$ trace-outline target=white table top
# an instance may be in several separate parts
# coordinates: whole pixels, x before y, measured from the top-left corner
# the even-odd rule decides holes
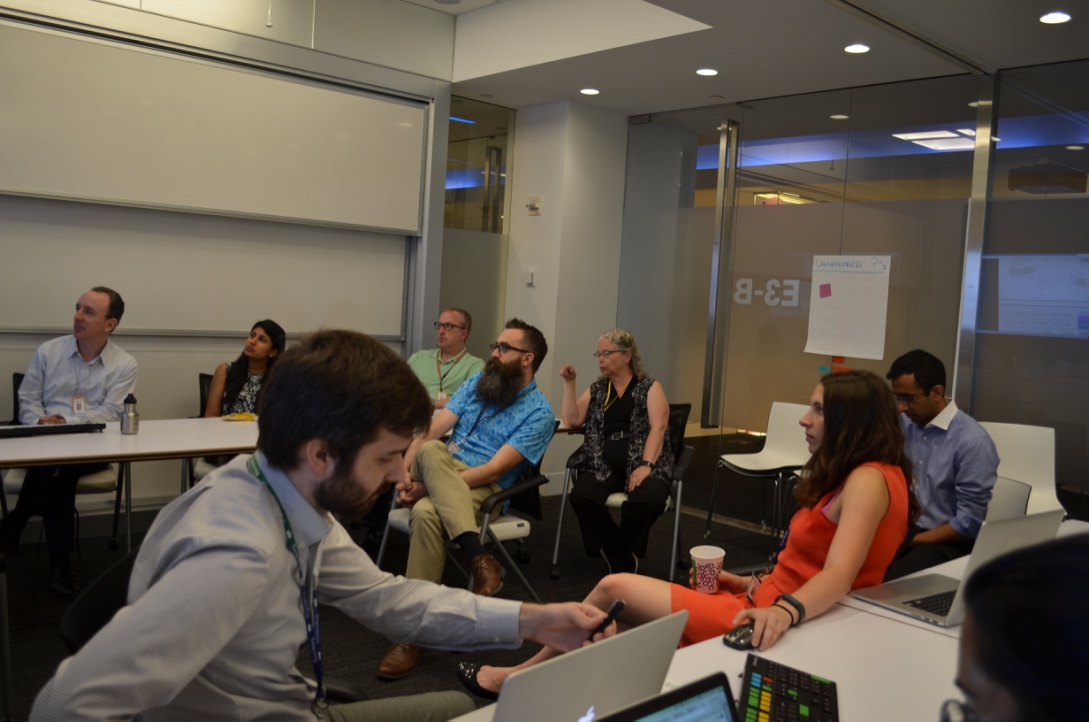
[[[837,682],[840,718],[844,722],[913,722],[938,719],[941,702],[960,695],[954,684],[958,641],[947,636],[925,633],[910,625],[842,606],[835,606],[823,615],[784,635],[776,645],[761,656]],[[673,688],[717,671],[727,673],[735,698],[739,697],[746,653],[728,648],[718,637],[677,651],[667,676],[666,689]]]
[[[171,459],[218,454],[243,453],[255,449],[258,432],[256,422],[228,422],[218,418],[151,420],[141,421],[138,435],[121,435],[119,423],[110,423],[102,433],[67,434],[0,439],[0,468],[22,467],[62,462],[105,461],[111,462]]]

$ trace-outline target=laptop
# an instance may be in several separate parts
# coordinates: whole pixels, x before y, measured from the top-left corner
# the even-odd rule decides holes
[[[567,653],[510,675],[505,682],[497,703],[456,718],[456,722],[588,722],[660,693],[689,613],[683,610],[666,617],[631,629],[607,639]]]
[[[851,595],[859,599],[896,612],[902,613],[941,627],[951,627],[961,624],[965,613],[961,581],[941,574],[929,573],[902,579],[852,591]],[[962,578],[966,580],[982,565],[1005,553],[1055,538],[1065,513],[1061,510],[983,523]]]
[[[728,679],[724,673],[719,672],[712,675],[635,704],[614,713],[597,718],[596,722],[738,722],[739,717]]]
[[[72,424],[47,424],[0,426],[0,439],[7,438],[18,438],[48,435],[100,432],[107,428],[105,423],[74,423]]]

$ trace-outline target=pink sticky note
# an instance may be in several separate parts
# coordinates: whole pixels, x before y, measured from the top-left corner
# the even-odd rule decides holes
[[[829,283],[824,283],[819,285],[819,294],[820,298],[825,298],[830,297],[832,293],[831,284]]]

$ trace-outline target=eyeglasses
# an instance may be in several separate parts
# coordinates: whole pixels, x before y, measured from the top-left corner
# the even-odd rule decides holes
[[[451,323],[435,322],[433,327],[437,330],[441,329],[448,332],[455,329],[464,330],[466,326],[461,326]]]
[[[596,358],[602,358],[607,359],[614,354],[624,353],[626,352],[618,349],[616,350],[595,351],[592,355]]]
[[[896,401],[902,404],[909,405],[919,398],[927,395],[927,392],[920,392],[922,393],[910,394],[893,394]]]
[[[979,715],[976,711],[969,703],[954,699],[948,699],[943,702],[940,711],[940,718],[941,722],[975,722],[981,719]]]
[[[492,352],[499,351],[500,355],[505,355],[507,352],[512,350],[521,353],[531,353],[530,350],[515,347],[505,342],[490,343],[489,348]]]

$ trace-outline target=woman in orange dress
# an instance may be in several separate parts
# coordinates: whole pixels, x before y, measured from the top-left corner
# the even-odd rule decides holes
[[[795,494],[799,509],[792,519],[774,569],[756,580],[760,583],[749,596],[750,579],[723,571],[719,576],[720,592],[708,595],[683,586],[633,574],[614,574],[603,578],[585,600],[604,610],[617,598],[627,602],[617,621],[622,629],[657,619],[684,608],[690,612],[681,645],[694,643],[717,636],[742,623],[753,623],[752,646],[766,651],[790,628],[825,612],[851,589],[879,584],[918,510],[908,484],[911,475],[894,398],[884,380],[865,370],[825,375],[812,394],[809,411],[800,419],[811,455],[803,470]],[[461,662],[458,675],[469,689],[484,696],[496,696],[508,674],[559,654],[547,647],[519,666],[503,668]]]

